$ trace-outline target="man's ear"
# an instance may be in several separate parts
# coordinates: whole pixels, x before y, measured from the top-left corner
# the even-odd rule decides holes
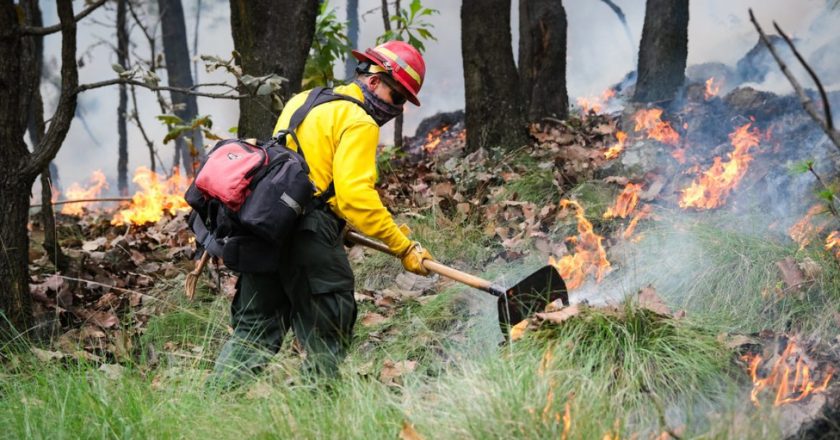
[[[381,82],[381,78],[377,75],[370,75],[367,79],[367,83],[370,89],[370,90],[374,90],[379,84]]]

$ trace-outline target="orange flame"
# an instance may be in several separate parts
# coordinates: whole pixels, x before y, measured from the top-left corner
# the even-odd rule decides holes
[[[649,216],[652,210],[652,206],[646,204],[641,208],[631,220],[624,232],[623,231],[622,238],[628,240],[632,236],[639,221]]]
[[[730,141],[734,148],[732,152],[728,154],[728,162],[723,162],[720,156],[714,158],[713,165],[698,178],[693,181],[691,185],[682,191],[679,203],[680,207],[685,208],[711,209],[722,205],[731,191],[736,187],[746,172],[753,158],[749,153],[749,149],[759,145],[760,134],[758,129],[750,130],[751,123],[747,123],[737,129],[729,135]]]
[[[741,358],[749,363],[748,370],[754,384],[751,394],[751,400],[756,406],[760,406],[759,395],[763,390],[775,388],[774,406],[779,406],[785,404],[799,401],[811,394],[815,394],[825,390],[833,374],[833,370],[830,366],[823,375],[822,381],[817,383],[809,365],[813,362],[796,344],[795,339],[790,339],[783,353],[773,362],[768,374],[764,377],[759,377],[758,372],[762,364],[763,358],[759,355],[746,355]]]
[[[427,153],[431,153],[440,143],[442,139],[441,136],[449,130],[449,126],[445,126],[439,129],[437,128],[432,129],[426,136],[426,142],[423,147]]]
[[[680,136],[673,128],[669,122],[661,120],[663,109],[654,108],[639,110],[634,116],[635,125],[634,130],[638,132],[643,130],[648,138],[653,139],[669,145],[676,146],[680,140]]]
[[[811,242],[827,225],[828,221],[823,220],[814,225],[813,218],[824,211],[823,205],[816,204],[809,209],[803,218],[798,221],[788,229],[788,233],[793,240],[800,245],[800,251],[808,246]]]
[[[639,200],[639,193],[641,190],[642,185],[640,184],[628,183],[623,190],[618,196],[613,206],[608,208],[602,218],[607,219],[618,217],[625,218],[628,216],[634,211]]]
[[[840,259],[840,231],[835,230],[830,233],[826,239],[825,249],[829,251],[834,250],[834,254],[836,258]]]
[[[599,283],[612,266],[607,259],[606,252],[602,245],[603,237],[595,233],[592,225],[585,217],[583,208],[575,201],[563,199],[560,204],[561,208],[573,207],[577,221],[578,237],[569,237],[565,240],[574,244],[574,254],[566,255],[557,260],[549,256],[549,264],[557,268],[566,283],[568,289],[574,289],[582,285],[588,274],[593,274]]]
[[[75,182],[70,185],[65,194],[65,199],[69,200],[88,199],[95,198],[100,194],[103,189],[107,189],[108,185],[105,176],[101,170],[97,170],[92,173],[90,180],[91,185],[86,188]],[[61,214],[70,215],[78,216],[82,215],[84,207],[91,206],[92,202],[78,203],[66,204],[62,207]]]
[[[706,101],[718,95],[722,84],[722,81],[715,84],[715,77],[711,77],[705,81],[705,86],[704,97]]]
[[[609,88],[603,91],[600,96],[594,97],[580,97],[576,99],[577,104],[581,109],[582,113],[585,115],[591,112],[600,114],[603,109],[616,94],[616,90]]]
[[[183,195],[190,183],[189,179],[180,175],[176,169],[171,177],[162,181],[159,175],[144,167],[140,167],[136,171],[132,180],[142,189],[135,193],[129,207],[118,212],[111,221],[112,225],[134,224],[139,225],[156,222],[166,213],[173,215],[180,211],[188,210],[189,206],[184,199]]]
[[[617,143],[609,148],[605,153],[605,158],[609,160],[618,157],[623,150],[624,150],[625,142],[627,138],[627,134],[622,131],[617,131],[616,135]]]

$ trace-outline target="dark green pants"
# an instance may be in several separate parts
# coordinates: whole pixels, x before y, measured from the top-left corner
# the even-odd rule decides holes
[[[297,339],[306,350],[304,373],[321,376],[332,377],[337,375],[339,363],[345,355],[352,338],[352,332],[356,317],[356,307],[353,294],[354,278],[341,238],[341,224],[334,215],[322,210],[314,210],[301,220],[277,273],[263,274],[242,273],[238,281],[236,294],[231,307],[232,324],[234,333],[221,350],[210,380],[212,385],[226,388],[236,383],[244,377],[256,373],[278,351],[288,330],[292,329]]]

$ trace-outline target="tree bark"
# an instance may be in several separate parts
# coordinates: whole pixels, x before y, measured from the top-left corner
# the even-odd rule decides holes
[[[461,35],[465,85],[467,146],[467,151],[474,151],[482,147],[501,147],[505,149],[514,149],[527,143],[526,121],[521,100],[518,75],[513,59],[510,28],[510,0],[464,0],[461,9]]]
[[[12,0],[1,0],[0,5],[0,59],[4,60],[0,65],[0,206],[4,207],[0,219],[0,320],[0,339],[13,337],[16,332],[28,330],[32,323],[31,299],[29,290],[28,255],[29,240],[27,228],[30,190],[35,179],[54,157],[66,136],[76,108],[76,88],[78,84],[78,74],[76,62],[76,28],[71,0],[57,0],[57,9],[61,24],[62,41],[61,60],[61,91],[56,111],[51,119],[50,127],[31,154],[23,141],[27,122],[20,115],[22,100],[29,99],[22,85],[32,80],[26,77],[36,74],[30,69],[25,69],[24,61],[20,55],[23,49],[23,37],[16,6]]]
[[[190,66],[190,55],[188,47],[184,14],[181,0],[158,0],[161,22],[162,39],[168,80],[168,84],[173,87],[189,88],[194,85]],[[193,176],[199,159],[203,152],[203,137],[200,130],[193,130],[190,138],[193,149],[183,137],[176,138],[176,158],[173,162],[177,165],[180,161],[188,176]],[[186,122],[193,120],[198,114],[198,109],[196,96],[171,91],[170,95],[174,110],[174,114]],[[260,26],[261,30],[273,26]]]
[[[318,0],[230,0],[231,12],[231,25],[235,50],[240,54],[240,64],[244,73],[257,77],[272,74],[276,74],[288,80],[282,94],[284,102],[295,93],[300,90],[304,67],[314,35],[318,6]],[[238,126],[238,137],[248,137],[265,138],[270,136],[278,116],[271,109],[271,98],[267,96],[260,96],[253,99],[240,101],[240,116]]]
[[[118,162],[117,166],[118,182],[118,188],[120,195],[124,196],[128,195],[128,156],[127,119],[127,88],[125,84],[119,84],[119,98],[117,115],[118,129]],[[126,26],[127,0],[118,0],[117,5],[117,54],[118,64],[124,69],[128,70],[128,34]]]
[[[347,18],[347,35],[351,48],[358,48],[359,22],[359,14],[358,10],[359,4],[359,0],[347,0],[346,10]],[[355,68],[358,63],[354,57],[348,56],[346,60],[345,69],[345,81],[351,81],[355,76]]]
[[[637,72],[638,76],[634,97],[635,102],[653,102],[668,101],[674,98],[678,90],[684,83],[687,58],[688,38],[689,0],[647,0],[646,11],[640,48]]]
[[[34,35],[24,39],[23,43],[25,48],[22,56],[25,69],[31,71],[33,80],[29,92],[29,98],[24,100],[28,105],[28,110],[23,110],[21,114],[28,114],[27,127],[31,145],[38,146],[44,135],[45,127],[43,101],[40,89],[43,61],[43,36]],[[41,172],[41,221],[43,226],[44,236],[43,247],[52,262],[59,271],[64,271],[67,267],[68,261],[57,242],[54,212],[52,204],[52,192],[51,169],[56,167],[51,163]],[[26,22],[28,26],[37,27],[43,26],[42,16],[37,0],[25,0],[21,5],[26,16]]]
[[[519,73],[528,120],[536,121],[544,117],[563,119],[568,118],[568,97],[566,85],[566,72],[567,20],[564,7],[561,0],[519,0],[519,25],[520,29],[519,52]]]

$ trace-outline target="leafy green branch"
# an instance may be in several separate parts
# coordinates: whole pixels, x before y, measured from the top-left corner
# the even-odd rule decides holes
[[[321,4],[319,14],[316,21],[316,28],[309,56],[305,64],[302,85],[303,90],[318,86],[332,87],[336,81],[334,74],[334,64],[338,61],[344,61],[351,48],[350,41],[348,37],[346,24],[338,20],[334,9],[328,9],[329,2],[325,1]]]
[[[794,174],[802,174],[809,173],[813,175],[822,188],[817,192],[817,196],[826,202],[829,210],[834,216],[840,218],[840,213],[837,209],[838,202],[840,201],[834,188],[823,179],[816,171],[814,167],[815,161],[810,159],[792,164],[789,169]]]
[[[425,52],[425,46],[423,42],[428,40],[437,41],[436,37],[429,31],[435,26],[425,19],[440,12],[436,9],[423,7],[421,0],[412,0],[409,6],[408,10],[404,9],[398,10],[396,14],[392,15],[389,20],[394,24],[377,38],[377,44],[392,40],[406,41],[421,52]]]

